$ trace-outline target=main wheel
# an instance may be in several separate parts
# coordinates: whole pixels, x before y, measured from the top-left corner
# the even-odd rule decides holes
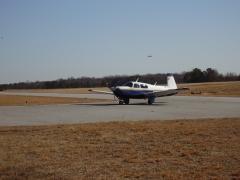
[[[154,103],[155,99],[153,98],[149,98],[148,100],[148,104],[151,105]]]
[[[124,103],[126,104],[129,104],[129,99],[124,99]]]

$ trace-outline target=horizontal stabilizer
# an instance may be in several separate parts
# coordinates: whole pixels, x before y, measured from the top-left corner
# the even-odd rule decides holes
[[[185,88],[179,88],[176,90],[182,91],[186,90],[190,90],[190,88],[189,88],[183,87]]]

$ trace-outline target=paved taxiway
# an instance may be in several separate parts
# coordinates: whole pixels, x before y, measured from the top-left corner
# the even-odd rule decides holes
[[[179,119],[202,118],[231,117],[240,117],[240,98],[216,97],[197,97],[175,96],[158,98],[156,103],[153,105],[147,105],[145,100],[130,101],[131,105],[119,105],[115,102],[110,103],[88,104],[76,104],[54,105],[17,106],[4,106],[0,107],[0,126],[36,125],[59,124],[94,122],[113,121],[136,120],[164,120]],[[87,94],[65,94],[35,93],[31,95],[35,95],[49,96],[72,97],[103,98],[112,98],[112,96]],[[30,95],[28,92],[23,95]]]

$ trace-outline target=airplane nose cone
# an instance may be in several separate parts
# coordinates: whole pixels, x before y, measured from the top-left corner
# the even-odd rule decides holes
[[[116,87],[112,87],[110,88],[114,91],[117,91],[121,89],[119,86],[114,86]]]
[[[115,87],[111,88],[114,93],[116,96],[120,96],[121,95],[121,91],[119,87]]]
[[[111,87],[111,90],[114,91],[116,90],[116,87]]]

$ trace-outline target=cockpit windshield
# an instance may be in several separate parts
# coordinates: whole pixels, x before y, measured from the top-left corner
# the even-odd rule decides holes
[[[133,83],[132,82],[128,82],[123,85],[125,86],[132,87],[133,85]]]

